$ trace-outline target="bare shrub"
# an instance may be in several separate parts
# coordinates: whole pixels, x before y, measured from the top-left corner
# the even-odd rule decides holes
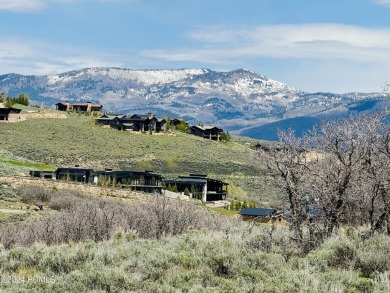
[[[127,228],[137,231],[140,237],[147,238],[160,238],[169,235],[175,235],[183,233],[190,227],[198,229],[206,228],[211,230],[221,228],[222,220],[208,211],[206,207],[190,202],[185,202],[175,199],[173,200],[166,197],[155,195],[151,201],[142,204],[135,209],[132,205],[126,208],[125,216],[127,221]]]
[[[18,200],[18,197],[16,191],[7,184],[8,183],[2,182],[0,180],[0,198],[1,200],[10,201],[14,201]]]
[[[59,190],[54,193],[53,194],[49,203],[49,207],[55,210],[61,211],[62,210],[69,210],[78,206],[82,203],[82,201],[86,199],[86,195],[83,193],[79,191],[75,190]]]
[[[208,211],[203,205],[175,200],[160,196],[153,197],[150,201],[138,204],[124,204],[115,200],[105,200],[98,198],[85,197],[81,194],[74,194],[70,192],[57,193],[52,198],[49,204],[56,211],[48,213],[40,219],[21,224],[16,232],[10,233],[9,226],[0,227],[0,241],[8,248],[18,245],[29,246],[36,242],[43,242],[48,245],[53,245],[62,243],[86,241],[90,239],[96,242],[111,239],[115,233],[120,230],[125,232],[130,231],[142,238],[154,238],[158,239],[170,235],[177,235],[183,233],[190,227],[198,229],[216,229],[221,227],[222,220]]]
[[[53,190],[42,186],[30,184],[25,184],[27,185],[22,185],[17,187],[17,194],[21,197],[21,201],[25,203],[50,202],[51,196],[52,192],[53,194]]]

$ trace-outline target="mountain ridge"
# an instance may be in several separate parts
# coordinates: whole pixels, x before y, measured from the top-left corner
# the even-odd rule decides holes
[[[23,92],[29,95],[31,102],[52,107],[59,101],[82,102],[90,101],[103,104],[104,110],[119,113],[150,112],[171,117],[182,117],[194,124],[201,123],[214,124],[238,135],[243,134],[257,138],[263,138],[259,131],[250,131],[264,125],[296,117],[321,119],[325,117],[346,117],[353,112],[368,111],[373,108],[387,106],[388,100],[384,94],[376,93],[349,93],[345,94],[323,93],[308,93],[249,70],[241,69],[225,72],[214,71],[209,69],[132,69],[113,67],[93,67],[56,74],[44,75],[22,75],[13,73],[0,76],[0,90],[10,95],[17,95]],[[371,107],[361,110],[359,105],[372,102]]]

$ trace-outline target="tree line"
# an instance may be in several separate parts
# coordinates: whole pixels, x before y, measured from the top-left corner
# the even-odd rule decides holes
[[[297,137],[292,130],[278,132],[281,145],[274,149],[259,151],[268,158],[268,172],[281,189],[288,207],[285,214],[289,218],[290,228],[294,231],[296,239],[307,244],[309,250],[339,228],[346,225],[353,227],[368,226],[371,233],[385,233],[390,236],[390,112],[385,110],[378,113],[334,121],[325,121],[301,137]]]
[[[3,92],[1,93],[0,94],[0,103],[5,103],[3,104],[7,107],[11,107],[15,104],[19,104],[27,106],[31,103],[30,102],[28,95],[23,93],[16,97],[10,97]]]

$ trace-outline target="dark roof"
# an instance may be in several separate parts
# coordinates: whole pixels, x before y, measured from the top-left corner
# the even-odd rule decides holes
[[[131,119],[134,120],[144,120],[148,118],[149,117],[148,115],[138,114],[134,114],[130,116],[131,117],[127,116]]]
[[[67,105],[79,107],[85,106],[86,108],[89,105],[94,108],[101,108],[104,106],[100,104],[84,103],[79,103],[71,104],[68,102],[59,102],[54,105],[60,105],[67,106]]]
[[[89,105],[94,108],[100,108],[104,107],[100,104],[84,103],[78,103],[76,104],[72,104],[72,106],[80,107],[84,107]]]
[[[125,116],[127,115],[119,114],[105,114],[95,119],[100,120],[112,120],[117,117],[120,119],[127,117]]]
[[[215,126],[198,125],[197,125],[196,125],[189,127],[193,129],[195,128],[199,129],[203,131],[212,130],[221,131],[219,132],[223,131],[222,129]]]
[[[20,113],[21,111],[21,109],[13,108],[0,108],[0,113],[3,114],[16,113]]]
[[[224,185],[228,185],[230,184],[221,180],[217,179],[208,178],[207,180],[209,184],[209,182],[219,183]]]
[[[155,173],[152,171],[147,170],[143,171],[137,171],[119,170],[105,170],[101,171],[96,171],[92,174],[96,176],[101,175],[107,175],[115,177],[135,177],[135,178],[140,175],[143,175],[147,177],[149,176],[153,176],[157,177],[162,178],[162,175]]]
[[[206,181],[194,180],[164,180],[164,183],[167,184],[174,184],[191,185],[202,185],[206,184]]]
[[[246,216],[261,217],[268,217],[273,215],[276,213],[276,209],[268,208],[244,208],[240,210],[240,215]]]
[[[72,167],[69,168],[63,167],[59,168],[55,171],[58,174],[67,174],[71,175],[80,174],[85,174],[90,172],[91,174],[93,171],[93,169],[86,168]]]
[[[167,184],[171,184],[175,183],[178,184],[203,184],[210,183],[210,182],[223,184],[226,185],[230,185],[226,182],[221,181],[223,180],[208,178],[208,175],[200,174],[189,174],[189,176],[177,176],[180,178],[177,180],[166,180]]]

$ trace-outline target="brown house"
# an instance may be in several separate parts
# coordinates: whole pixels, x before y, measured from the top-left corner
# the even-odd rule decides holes
[[[0,121],[7,121],[11,122],[20,120],[20,114],[21,110],[20,109],[12,108],[0,108]]]
[[[101,111],[103,107],[101,104],[93,104],[90,102],[85,103],[81,103],[71,104],[67,101],[68,102],[60,102],[56,104],[56,109],[60,111],[66,111],[85,112],[90,112]]]
[[[215,126],[196,125],[190,127],[191,134],[203,137],[203,138],[207,138],[211,140],[219,140],[221,139],[221,135],[223,131],[222,129]]]

